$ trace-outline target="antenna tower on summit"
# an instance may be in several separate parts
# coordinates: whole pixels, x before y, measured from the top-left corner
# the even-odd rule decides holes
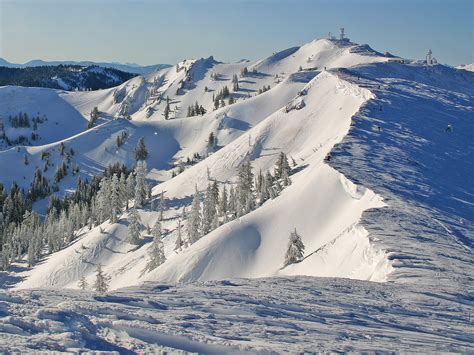
[[[345,40],[345,35],[344,30],[345,32],[344,28],[340,28],[340,38],[341,42],[343,40]]]
[[[433,54],[431,49],[430,48],[426,56],[426,61],[427,65],[431,65],[433,64],[432,55]]]

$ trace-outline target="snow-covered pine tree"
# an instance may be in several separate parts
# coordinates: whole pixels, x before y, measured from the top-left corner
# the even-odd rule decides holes
[[[128,210],[128,194],[127,181],[126,174],[122,173],[120,176],[119,185],[119,190],[118,188],[119,193],[119,197],[122,208],[123,208],[124,204]]]
[[[287,156],[282,152],[280,152],[280,154],[276,164],[275,170],[274,174],[276,179],[282,179],[285,171],[286,171],[287,175],[289,176],[291,172],[291,169],[288,162]]]
[[[110,181],[108,177],[104,177],[100,182],[100,186],[99,190],[97,194],[97,208],[98,218],[99,222],[102,222],[109,218],[111,214],[110,195],[111,197],[110,186]]]
[[[270,199],[274,199],[278,195],[274,188],[273,187],[274,179],[270,172],[268,170],[267,173],[265,175],[265,180],[266,190]]]
[[[285,168],[285,170],[283,170],[282,179],[282,183],[284,188],[285,187],[290,186],[292,182],[288,174],[288,172]]]
[[[251,164],[249,160],[242,164],[239,168],[238,174],[237,191],[237,201],[236,205],[237,209],[237,215],[239,217],[248,213],[253,209],[255,204],[254,198],[252,193],[253,187],[253,176]]]
[[[228,205],[227,190],[225,184],[221,189],[221,193],[219,198],[218,211],[219,216],[222,220],[223,224],[227,222],[227,217]]]
[[[167,98],[166,105],[164,111],[164,116],[165,120],[168,120],[169,118],[171,109],[170,108],[170,100],[168,96]]]
[[[146,201],[147,193],[147,185],[146,181],[147,169],[147,165],[145,161],[138,161],[135,170],[136,179],[135,190],[135,207],[142,207]]]
[[[228,203],[228,211],[229,219],[232,220],[236,218],[237,216],[237,198],[234,186],[231,186],[229,194]]]
[[[209,233],[212,229],[212,223],[216,214],[216,210],[217,202],[215,199],[215,195],[212,188],[212,186],[209,182],[207,189],[203,205],[202,219],[201,228],[201,235],[203,236]]]
[[[189,214],[187,221],[188,239],[189,243],[192,244],[196,242],[200,238],[201,222],[201,206],[199,198],[199,193],[196,185],[191,210]]]
[[[153,226],[151,233],[154,238],[162,238],[162,234],[161,221],[162,220],[158,219]]]
[[[120,213],[122,209],[122,203],[120,197],[120,189],[119,182],[117,174],[113,174],[110,184],[110,219],[111,223],[116,223],[117,221],[117,217]]]
[[[291,264],[296,263],[302,260],[304,256],[305,247],[302,241],[301,236],[297,233],[296,228],[290,234],[287,250],[285,257],[284,265],[285,267]]]
[[[83,290],[87,289],[88,288],[88,284],[84,276],[85,275],[82,275],[78,283],[78,287]]]
[[[135,189],[136,181],[135,177],[133,173],[131,173],[127,178],[126,183],[127,197],[126,204],[126,208],[127,212],[129,208],[129,200],[134,198],[135,194]]]
[[[103,272],[101,264],[97,265],[96,275],[96,279],[94,284],[94,288],[97,292],[104,293],[108,290],[110,278],[109,277],[105,272]]]
[[[140,221],[137,209],[135,207],[131,210],[130,214],[128,231],[128,235],[127,242],[134,245],[138,245],[140,241],[140,232],[141,228]]]
[[[232,79],[233,89],[234,92],[239,90],[239,83],[238,78],[236,74],[234,74]]]
[[[157,220],[154,225],[152,230],[152,234],[154,238],[151,246],[149,252],[150,259],[147,265],[147,269],[151,271],[166,261],[166,258],[164,252],[164,246],[162,241],[162,237],[161,224],[160,220]]]
[[[174,250],[176,251],[181,249],[184,245],[184,243],[182,237],[182,233],[181,220],[178,220],[177,233],[177,238],[176,238]]]

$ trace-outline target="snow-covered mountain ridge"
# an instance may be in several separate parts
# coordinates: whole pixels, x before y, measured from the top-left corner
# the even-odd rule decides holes
[[[453,293],[459,332],[449,335],[449,344],[423,342],[421,349],[466,350],[471,339],[465,332],[467,324],[462,315],[473,307],[467,294],[472,287],[473,203],[474,192],[466,178],[473,175],[472,119],[474,74],[438,65],[432,66],[394,62],[365,46],[360,46],[344,41],[319,40],[275,54],[261,61],[224,64],[210,58],[180,63],[175,67],[144,77],[135,78],[118,87],[93,93],[59,93],[60,100],[86,117],[95,105],[102,114],[100,123],[92,129],[44,146],[20,148],[29,158],[30,165],[14,167],[15,174],[0,173],[0,181],[31,175],[43,152],[51,152],[51,161],[58,164],[62,159],[58,152],[61,142],[76,152],[72,159],[82,177],[94,175],[110,163],[123,162],[132,167],[134,148],[139,138],[144,136],[149,152],[150,181],[155,181],[151,199],[139,212],[143,240],[137,247],[127,243],[132,213],[122,213],[117,223],[105,222],[89,230],[85,227],[69,246],[44,258],[28,271],[11,273],[9,281],[17,288],[77,288],[81,277],[92,285],[98,263],[110,277],[111,289],[159,282],[170,284],[246,278],[274,277],[305,275],[347,278],[354,280],[390,281],[390,293],[407,292],[405,302],[418,304],[415,284],[421,288],[428,305]],[[273,170],[281,151],[294,161],[290,184],[277,196],[249,213],[223,224],[188,247],[175,249],[178,233],[187,234],[189,226],[181,217],[185,206],[189,209],[195,187],[203,194],[210,180],[227,187],[236,185],[236,177],[241,166],[251,160],[253,172]],[[163,191],[166,205],[162,222],[165,262],[153,270],[147,270],[152,239],[145,227],[155,225],[160,213],[156,209]],[[283,265],[289,234],[296,227],[305,245],[304,260],[287,266]],[[333,288],[350,286],[351,295],[358,305],[366,297],[368,284],[347,280],[334,280]],[[212,98],[226,85],[232,88],[234,74],[239,75],[238,86],[230,94],[238,101],[215,109]],[[132,324],[117,328],[108,324],[103,327],[113,333],[119,329],[132,339],[125,348],[140,349],[143,340]],[[172,164],[195,154],[206,157],[176,176],[171,176]],[[241,339],[225,339],[221,334],[211,341],[244,349],[258,349],[244,344]],[[19,153],[15,148],[0,152],[0,164],[14,165]],[[197,101],[207,112],[201,116],[185,117],[187,109]],[[273,350],[311,351],[311,346],[291,347],[285,341],[278,347],[272,338]],[[69,176],[60,183],[60,194],[75,187],[75,177]],[[128,132],[126,144],[120,147],[115,146],[115,137],[122,131]],[[328,295],[324,279],[311,278],[315,288]],[[217,141],[216,148],[210,149],[208,139],[212,132]],[[384,339],[376,348],[392,349]],[[150,329],[156,329],[151,320],[141,320]],[[415,339],[421,339],[423,332],[415,328]],[[202,339],[202,334],[195,330],[190,337]],[[390,325],[384,323],[382,332],[390,332]],[[115,119],[126,113],[132,120]],[[319,322],[327,322],[331,315],[323,315]],[[269,85],[271,89],[255,95],[260,89]],[[168,120],[164,120],[166,107],[170,108]],[[354,349],[374,349],[361,344]],[[245,68],[249,73],[239,76]],[[450,321],[445,319],[440,329]]]

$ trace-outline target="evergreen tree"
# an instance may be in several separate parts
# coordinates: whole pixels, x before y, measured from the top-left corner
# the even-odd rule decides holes
[[[195,192],[190,213],[187,221],[188,239],[190,244],[195,243],[200,237],[201,221],[201,206],[199,198],[199,193],[196,185]]]
[[[302,260],[304,256],[305,247],[302,241],[301,236],[297,233],[296,229],[292,232],[290,234],[287,251],[285,257],[284,266],[287,266],[291,264],[296,263]]]
[[[287,156],[282,152],[281,151],[275,168],[275,178],[278,179],[282,179],[285,172],[289,177],[291,170],[291,169],[288,162]]]
[[[241,69],[240,75],[242,76],[240,77],[246,77],[248,74],[248,69],[247,67],[243,67],[245,68]]]
[[[162,220],[158,219],[153,226],[151,233],[154,238],[162,238],[162,234],[161,221]]]
[[[164,116],[165,120],[168,120],[170,115],[170,101],[169,97],[167,97],[166,104],[164,111]]]
[[[152,270],[154,269],[166,261],[166,258],[164,252],[164,246],[162,240],[161,224],[160,220],[157,220],[152,229],[152,234],[154,238],[151,246],[149,252],[150,260],[147,265],[148,270]]]
[[[212,132],[209,134],[207,147],[208,153],[215,151],[215,150],[217,143],[217,138],[216,138],[214,133]]]
[[[47,180],[42,173],[40,169],[37,168],[33,179],[29,193],[31,200],[34,201],[38,200],[38,199],[46,197],[50,192],[50,188]]]
[[[212,225],[216,212],[217,201],[213,192],[211,184],[208,184],[204,201],[203,206],[202,218],[201,229],[201,235],[203,236],[209,233],[212,229]]]
[[[88,123],[88,129],[92,128],[95,124],[99,116],[99,112],[97,106],[95,106],[91,112],[90,117],[90,121]]]
[[[231,220],[235,219],[237,215],[237,197],[236,195],[234,186],[231,186],[229,194],[228,205],[228,212]]]
[[[181,249],[184,245],[182,238],[182,233],[181,228],[182,230],[181,224],[181,220],[178,220],[177,233],[178,234],[176,239],[175,244],[174,250],[176,251]]]
[[[83,290],[87,289],[88,285],[88,284],[84,276],[81,276],[81,277],[78,283],[78,287]],[[101,272],[102,274],[102,269]],[[103,277],[102,275],[101,277]],[[102,292],[101,290],[100,292]]]
[[[133,208],[130,213],[128,232],[128,237],[127,242],[134,245],[138,245],[140,241],[140,232],[141,228],[140,221],[137,209]]]
[[[110,219],[111,223],[115,223],[117,222],[117,218],[120,213],[122,209],[122,202],[120,198],[120,192],[119,181],[117,175],[118,174],[114,174],[110,182]]]
[[[94,284],[94,288],[97,292],[104,293],[108,290],[110,278],[107,274],[103,272],[102,267],[99,263],[97,266],[96,275],[96,279]]]
[[[128,212],[129,206],[129,200],[134,198],[135,194],[135,187],[136,183],[135,179],[134,174],[129,174],[126,181],[127,198],[126,203],[126,209]]]
[[[253,187],[253,176],[251,164],[249,160],[243,163],[239,168],[238,175],[237,191],[236,212],[239,217],[248,213],[254,208],[255,201],[252,193]]]
[[[146,181],[147,169],[147,165],[145,161],[138,161],[135,170],[136,179],[134,192],[135,204],[136,207],[142,207],[145,202],[147,197],[148,189]]]
[[[59,147],[59,151],[61,155],[64,155],[65,146],[63,142],[61,142]]]
[[[125,204],[127,211],[128,209],[128,194],[127,181],[126,174],[121,174],[119,184],[119,198],[121,206],[122,208]]]
[[[111,196],[110,181],[108,177],[104,177],[100,182],[100,186],[99,190],[97,194],[97,207],[98,219],[100,223],[111,217],[111,207],[110,200]]]
[[[233,89],[234,92],[239,90],[239,83],[238,78],[236,74],[234,74],[232,79]]]
[[[228,200],[227,195],[227,190],[225,186],[223,186],[220,196],[219,200],[218,209],[219,216],[222,218],[224,224],[225,223],[227,222]]]
[[[148,152],[144,141],[144,137],[141,137],[138,142],[135,151],[135,160],[138,161],[142,161],[146,160],[148,156]]]

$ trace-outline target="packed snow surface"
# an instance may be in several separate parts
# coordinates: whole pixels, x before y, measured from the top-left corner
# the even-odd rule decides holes
[[[465,293],[440,291],[437,283],[420,289],[417,285],[384,284],[331,278],[286,277],[280,278],[224,280],[182,285],[148,283],[137,288],[122,289],[107,295],[100,295],[84,291],[62,290],[27,290],[11,293],[0,292],[0,351],[35,351],[47,349],[62,351],[96,350],[117,352],[123,354],[163,351],[174,353],[192,352],[221,354],[247,352],[274,353],[333,352],[361,352],[377,350],[384,352],[470,352],[474,341],[471,316],[473,312],[472,297]]]

